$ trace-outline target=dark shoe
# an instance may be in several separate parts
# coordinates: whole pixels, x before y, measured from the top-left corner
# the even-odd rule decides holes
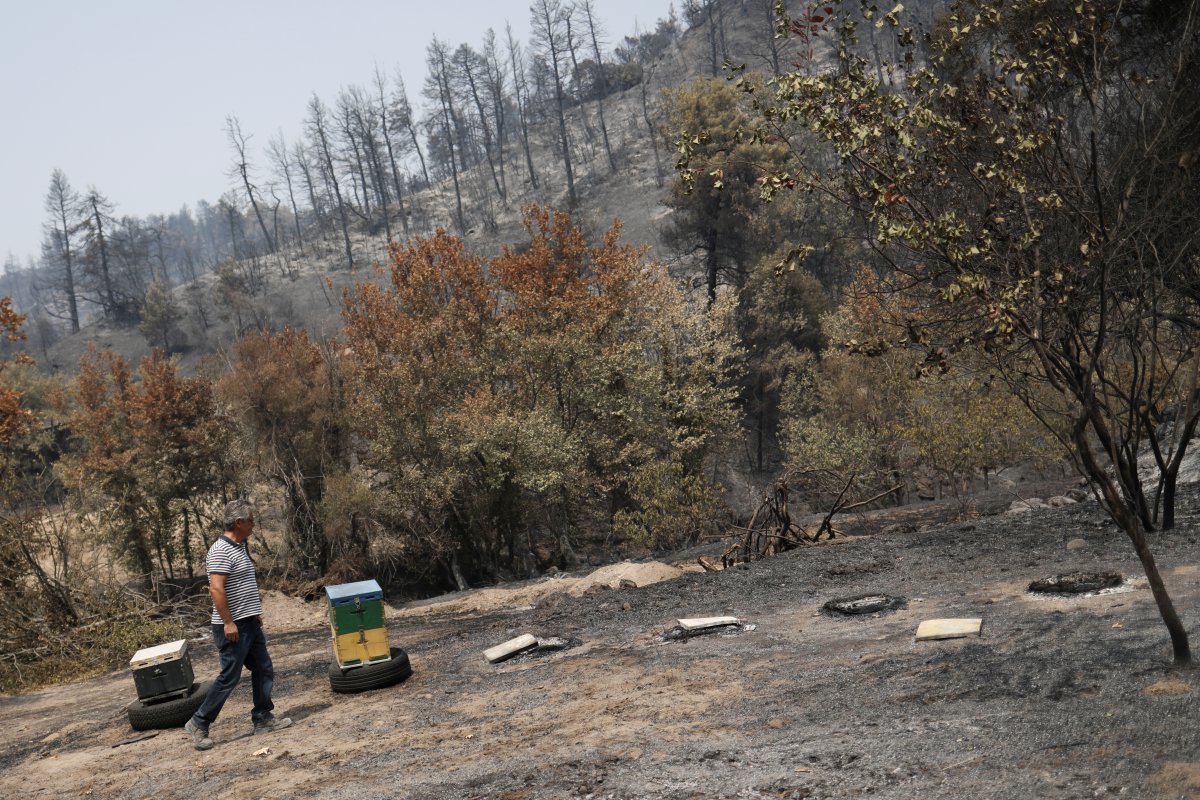
[[[209,736],[208,729],[197,724],[194,717],[188,720],[184,727],[190,737],[196,750],[206,750],[212,748],[214,744],[212,740]]]
[[[277,718],[272,715],[260,720],[255,720],[253,734],[267,733],[286,728],[292,725],[292,721],[289,717]]]

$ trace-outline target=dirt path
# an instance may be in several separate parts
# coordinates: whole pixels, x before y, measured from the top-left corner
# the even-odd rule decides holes
[[[1089,504],[862,536],[718,573],[676,572],[653,565],[629,565],[624,574],[645,573],[637,588],[578,588],[577,576],[447,598],[387,612],[391,641],[410,652],[415,674],[400,686],[359,695],[331,694],[326,677],[330,654],[322,607],[273,596],[268,605],[279,709],[298,724],[269,737],[249,737],[249,688],[240,686],[212,731],[217,747],[200,754],[174,729],[134,743],[123,710],[134,691],[126,672],[0,701],[0,796],[112,798],[724,798],[1200,798],[1200,712],[1196,672],[1170,673],[1168,640],[1145,584],[1133,579],[1115,593],[1072,599],[1038,598],[1024,591],[1030,580],[1080,568],[1140,575],[1129,545]],[[1193,639],[1197,638],[1200,566],[1195,493],[1180,506],[1181,525],[1152,545]],[[525,632],[578,639],[579,647],[489,666],[481,650]],[[659,638],[679,616],[735,615],[755,629],[670,642]],[[871,592],[905,597],[904,609],[858,619],[821,613],[825,600]],[[979,638],[916,643],[913,631],[932,617],[982,617]],[[197,676],[209,677],[216,660],[210,645],[195,644]],[[650,573],[678,576],[648,584]]]

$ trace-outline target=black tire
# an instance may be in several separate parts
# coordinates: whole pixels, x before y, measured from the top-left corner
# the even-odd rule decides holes
[[[211,687],[211,681],[194,683],[186,696],[156,703],[147,704],[138,698],[128,705],[127,712],[130,724],[134,730],[164,729],[182,727],[199,708]]]
[[[350,694],[391,686],[404,680],[412,674],[412,670],[408,654],[401,648],[392,647],[390,660],[343,670],[336,662],[331,665],[329,672],[330,686],[335,693]]]

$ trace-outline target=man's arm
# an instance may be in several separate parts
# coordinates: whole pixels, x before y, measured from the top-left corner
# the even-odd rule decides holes
[[[238,638],[238,630],[230,612],[225,587],[227,575],[212,572],[209,576],[209,586],[214,605],[224,624],[224,634],[229,641],[236,642]]]

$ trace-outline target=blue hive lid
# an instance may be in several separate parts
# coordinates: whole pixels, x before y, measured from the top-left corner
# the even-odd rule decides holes
[[[352,602],[356,599],[363,600],[381,600],[383,595],[381,587],[375,579],[325,587],[325,591],[328,597],[330,604],[335,605]]]

